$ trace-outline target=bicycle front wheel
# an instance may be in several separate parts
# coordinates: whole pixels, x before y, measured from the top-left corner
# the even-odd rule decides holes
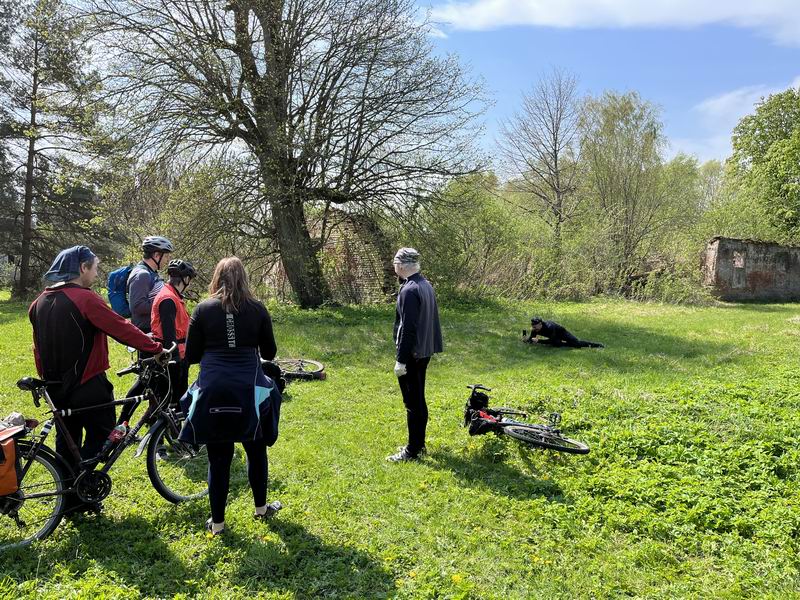
[[[287,380],[294,379],[299,379],[308,380],[325,378],[324,365],[320,362],[313,360],[300,358],[296,359],[277,359],[272,361],[279,366]]]
[[[207,481],[208,457],[205,445],[197,446],[180,442],[172,432],[167,421],[161,420],[152,429],[147,451],[147,463],[148,475],[156,491],[167,500],[175,504],[205,497],[208,493]]]
[[[64,495],[66,474],[60,460],[43,446],[31,460],[24,458],[32,449],[31,442],[19,441],[17,450],[22,459],[23,469],[27,464],[27,469],[20,484],[19,490],[13,494],[0,497],[0,552],[29,545],[34,541],[45,538],[55,530],[61,521],[66,500]]]
[[[541,426],[518,424],[513,425],[508,425],[503,427],[503,432],[514,438],[530,445],[563,452],[575,454],[585,454],[589,453],[589,447],[585,443],[565,437],[546,428]]]

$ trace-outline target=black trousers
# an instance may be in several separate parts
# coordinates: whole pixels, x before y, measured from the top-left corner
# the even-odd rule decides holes
[[[234,453],[234,442],[221,442],[206,444],[209,462],[208,477],[209,497],[213,522],[220,523],[225,520],[225,509],[229,490],[230,476],[230,469]],[[253,496],[255,506],[262,506],[266,505],[268,477],[267,447],[264,439],[242,442],[247,456],[248,477]]]
[[[115,410],[113,405],[62,418],[66,429],[80,450],[81,459],[92,458],[99,452],[115,424]],[[58,408],[79,408],[98,405],[113,401],[113,386],[103,373],[94,377],[62,398],[52,398]],[[64,431],[57,427],[56,438],[56,451],[77,472],[79,462],[70,451]]]
[[[430,357],[420,359],[413,359],[406,364],[407,374],[398,378],[398,380],[407,414],[408,440],[407,448],[410,454],[417,454],[425,445],[426,428],[428,420],[428,410],[425,398],[425,391],[426,371],[430,361]]]

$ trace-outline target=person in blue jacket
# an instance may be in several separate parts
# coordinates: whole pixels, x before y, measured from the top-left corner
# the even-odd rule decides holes
[[[197,305],[190,319],[185,350],[186,361],[190,364],[200,363],[200,375],[180,402],[187,417],[179,437],[184,442],[206,445],[209,460],[208,481],[211,515],[206,524],[208,531],[215,536],[225,530],[225,510],[229,488],[230,470],[236,442],[242,443],[247,454],[248,476],[254,499],[256,518],[269,518],[282,508],[280,502],[267,503],[268,466],[267,447],[273,445],[278,435],[281,395],[276,385],[262,370],[261,359],[273,360],[277,350],[270,316],[265,306],[252,296],[242,262],[236,257],[227,257],[217,264],[209,288],[210,297]]]
[[[397,301],[394,328],[394,338],[396,349],[396,361],[394,369],[402,395],[407,414],[408,444],[386,459],[392,462],[416,460],[426,451],[425,441],[428,413],[425,395],[425,384],[427,367],[433,354],[442,352],[443,344],[436,297],[431,284],[420,273],[420,254],[414,248],[400,248],[393,259],[394,270],[402,282]]]

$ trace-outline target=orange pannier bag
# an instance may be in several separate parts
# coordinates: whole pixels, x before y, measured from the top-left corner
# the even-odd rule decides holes
[[[17,466],[16,445],[16,441],[13,437],[0,442],[0,496],[11,494],[18,491],[19,487]]]

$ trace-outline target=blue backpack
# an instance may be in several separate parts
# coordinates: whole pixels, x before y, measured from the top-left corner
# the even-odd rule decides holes
[[[128,278],[133,268],[133,265],[128,265],[117,269],[109,273],[107,282],[108,298],[112,309],[121,316],[127,318],[131,317],[131,313],[127,296],[127,284]]]

